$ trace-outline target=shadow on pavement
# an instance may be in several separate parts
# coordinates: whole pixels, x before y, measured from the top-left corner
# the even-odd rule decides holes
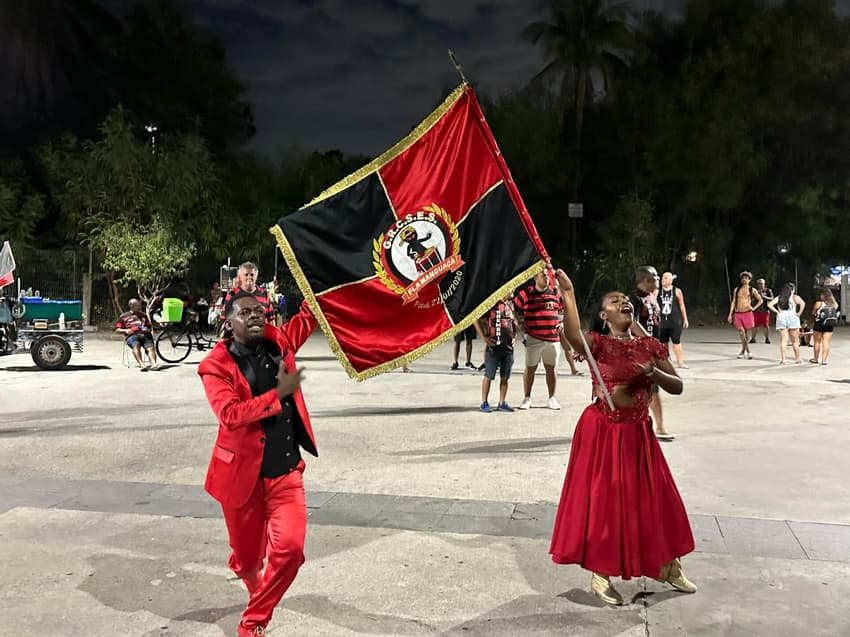
[[[360,416],[405,415],[428,414],[440,414],[459,413],[473,411],[478,412],[478,408],[467,405],[457,406],[444,405],[442,406],[425,406],[421,407],[411,406],[369,407],[354,407],[336,410],[311,410],[311,414],[315,417],[335,417]]]
[[[69,365],[57,370],[43,370],[37,366],[25,367],[14,366],[2,368],[3,371],[18,372],[40,372],[40,371],[52,373],[80,371],[105,370],[113,369],[109,365],[86,364],[82,364],[80,365]]]
[[[572,440],[571,436],[557,437],[513,440],[508,442],[502,440],[483,443],[479,440],[475,446],[469,446],[461,444],[455,444],[438,447],[393,453],[388,455],[403,456],[420,456],[440,454],[511,454],[521,452],[545,452],[563,450]]]

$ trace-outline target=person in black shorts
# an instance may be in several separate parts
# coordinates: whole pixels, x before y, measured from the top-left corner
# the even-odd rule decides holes
[[[465,367],[475,370],[484,370],[484,363],[479,367],[473,364],[471,360],[473,341],[476,337],[476,329],[473,325],[454,335],[453,362],[451,366],[451,370],[459,370],[459,365],[458,361],[461,343],[466,340],[466,358]]]
[[[658,332],[661,309],[658,302],[657,296],[660,278],[653,266],[647,265],[636,268],[635,273],[636,286],[629,299],[634,311],[634,321],[642,327],[647,336],[651,336],[658,339]],[[664,424],[662,405],[660,400],[659,389],[657,385],[653,385],[651,392],[649,407],[655,426],[657,439],[666,441],[673,440],[674,436],[667,430]]]
[[[678,287],[673,286],[674,275],[670,272],[664,272],[661,278],[661,286],[659,290],[657,299],[660,307],[660,319],[658,329],[658,339],[669,348],[669,342],[673,342],[673,350],[677,367],[687,369],[687,365],[684,364],[681,342],[682,331],[689,326],[685,304],[682,292]]]
[[[809,359],[810,363],[826,365],[830,350],[830,346],[834,328],[838,321],[839,313],[838,304],[831,290],[824,288],[820,293],[819,298],[815,303],[813,309],[814,322],[813,326],[814,348],[813,357]]]
[[[473,325],[486,345],[484,368],[484,377],[482,381],[481,400],[480,411],[488,413],[494,410],[489,403],[489,392],[491,383],[495,378],[497,367],[500,371],[499,400],[494,411],[513,412],[514,410],[506,401],[507,389],[513,363],[514,343],[516,329],[513,308],[510,298],[506,296],[491,309],[486,316]]]

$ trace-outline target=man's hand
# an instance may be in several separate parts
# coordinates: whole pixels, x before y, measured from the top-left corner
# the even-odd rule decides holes
[[[280,361],[277,377],[277,383],[276,390],[280,399],[290,395],[300,388],[301,383],[304,377],[303,372],[303,368],[297,368],[293,373],[287,373],[284,359]]]
[[[683,323],[683,327],[684,329],[688,329],[689,327],[689,323],[687,319],[685,319]]]
[[[495,339],[491,336],[488,335],[484,337],[484,341],[487,346],[491,347],[495,346]]]

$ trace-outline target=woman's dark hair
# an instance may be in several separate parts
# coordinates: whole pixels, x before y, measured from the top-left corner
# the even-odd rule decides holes
[[[619,295],[624,293],[616,291],[609,291],[600,297],[598,305],[595,308],[591,316],[589,331],[604,335],[608,335],[610,332],[607,322],[602,319],[599,315],[603,308],[607,298],[613,294]]]
[[[601,335],[608,335],[609,331],[607,324],[599,315],[601,307],[596,309],[592,316],[589,327],[589,331],[597,333]]]
[[[790,283],[786,283],[783,287],[781,292],[779,296],[778,305],[781,310],[786,310],[790,309],[790,297],[794,294],[795,290],[794,284]]]

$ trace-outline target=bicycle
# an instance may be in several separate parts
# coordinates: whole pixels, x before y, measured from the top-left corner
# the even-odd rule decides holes
[[[203,334],[199,325],[198,312],[190,310],[184,310],[185,320],[179,323],[168,323],[163,325],[163,329],[155,340],[155,347],[158,357],[167,363],[179,363],[186,359],[191,351],[193,346],[199,351],[212,348],[218,341],[215,336],[208,337]]]

